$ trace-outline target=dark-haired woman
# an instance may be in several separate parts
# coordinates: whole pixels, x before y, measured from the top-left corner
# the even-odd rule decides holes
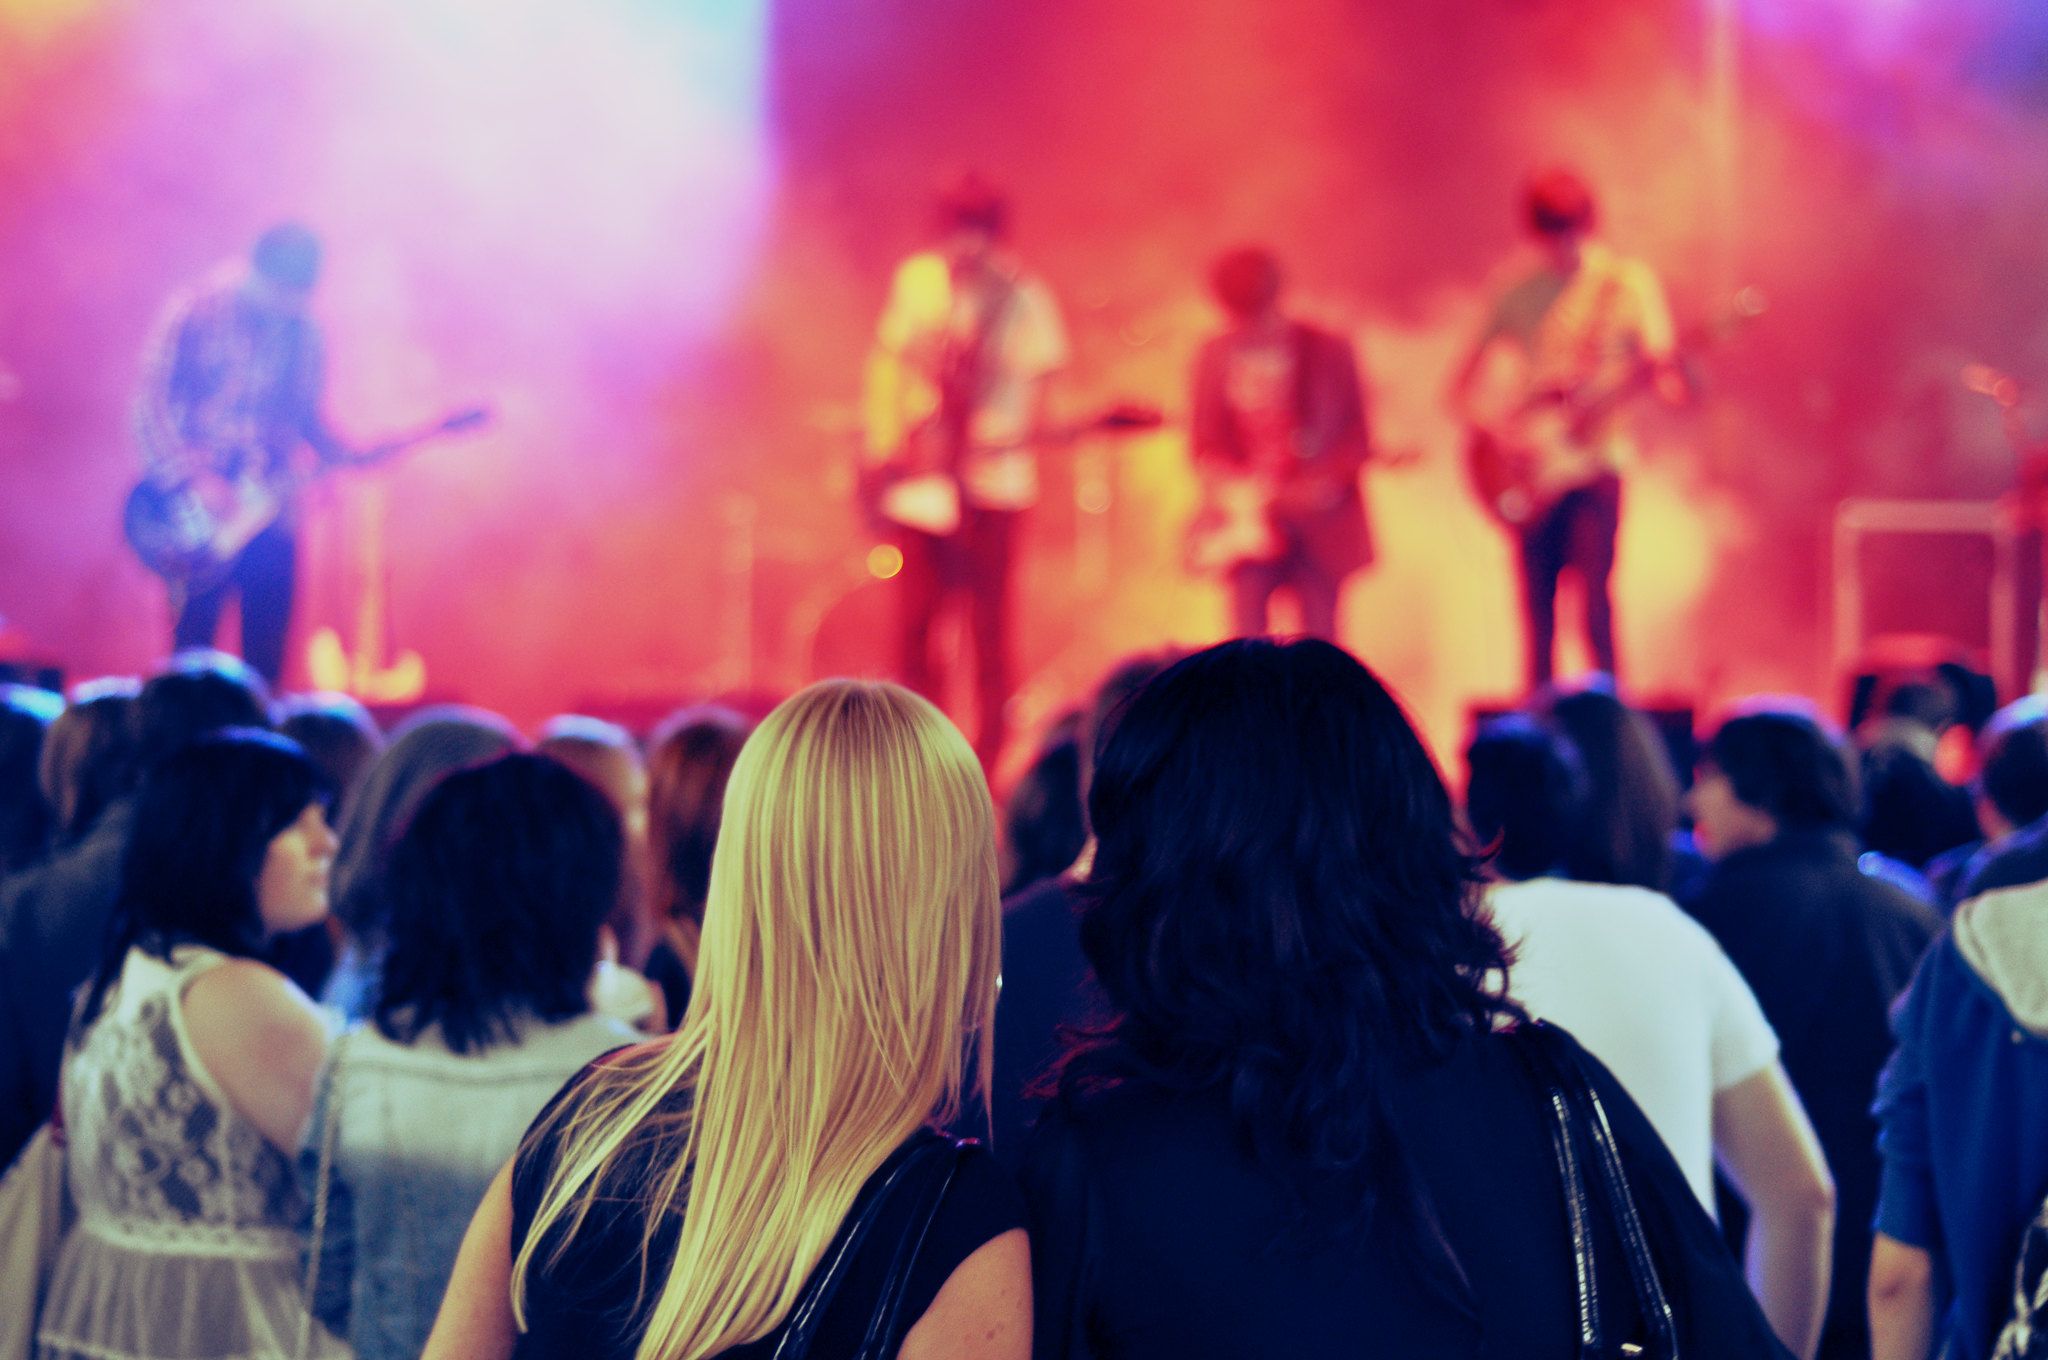
[[[648,915],[656,935],[645,966],[646,976],[662,990],[669,1022],[679,1025],[688,1003],[696,967],[714,850],[718,839],[727,784],[751,727],[739,713],[716,705],[677,711],[655,733],[648,754]]]
[[[1696,881],[1704,867],[1698,853],[1680,833],[1684,790],[1667,746],[1651,718],[1597,685],[1574,690],[1553,690],[1537,699],[1538,716],[1574,746],[1586,774],[1586,807],[1563,868],[1575,881],[1640,887],[1671,894]]]
[[[391,846],[427,792],[445,775],[520,748],[520,736],[507,720],[486,710],[452,705],[423,709],[394,731],[389,745],[378,755],[354,792],[340,827],[341,844],[334,875],[334,917],[341,936],[339,958],[323,990],[322,1000],[350,1021],[366,1018],[374,1002],[391,907],[384,891],[383,877]]]
[[[1490,1356],[1561,1360],[1580,1354],[1580,1296],[1545,1090],[1524,1061],[1532,1042],[1497,1032],[1519,1015],[1505,996],[1506,950],[1476,902],[1476,865],[1458,849],[1447,793],[1395,700],[1362,665],[1327,643],[1244,640],[1209,649],[1170,668],[1129,703],[1099,759],[1088,805],[1099,846],[1080,921],[1083,946],[1116,1013],[1071,1056],[1026,1154],[1039,1357]],[[1597,1061],[1578,1055],[1609,1116],[1684,1354],[1782,1356],[1698,1200],[1640,1112]],[[1609,1217],[1595,1217],[1607,1339],[1641,1339]]]
[[[325,788],[316,769],[295,744],[265,732],[227,731],[191,744],[154,768],[139,795],[109,950],[77,1016],[61,1079],[67,1177],[80,1216],[61,1247],[41,1321],[38,1355],[49,1360],[235,1360],[344,1354],[332,1337],[310,1323],[301,1292],[302,1208],[288,1155],[306,1124],[328,1035],[317,1009],[288,979],[256,958],[269,938],[322,920],[336,841],[325,820]]]
[[[26,685],[0,683],[0,878],[32,865],[43,857],[51,845],[54,818],[38,781],[39,762],[49,731],[63,708],[63,699],[53,692]]]
[[[430,791],[391,852],[385,883],[392,909],[381,985],[372,1023],[341,1036],[301,1163],[317,1178],[325,1146],[330,1166],[328,1237],[322,1244],[318,1297],[323,1319],[345,1333],[359,1360],[412,1360],[423,1348],[470,1217],[496,1172],[549,1097],[592,1059],[637,1037],[626,1024],[591,1012],[588,996],[602,926],[617,900],[623,852],[619,818],[600,792],[552,758],[515,754],[449,776]]]

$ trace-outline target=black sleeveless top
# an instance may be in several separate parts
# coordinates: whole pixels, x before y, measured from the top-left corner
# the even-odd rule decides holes
[[[680,1229],[679,1215],[658,1227],[645,1263],[646,1295],[641,1290],[645,1204],[620,1197],[594,1206],[563,1260],[550,1266],[542,1256],[527,1291],[526,1330],[515,1346],[514,1359],[631,1360],[648,1316],[666,1279]],[[957,1267],[983,1244],[1025,1223],[1025,1209],[1019,1190],[986,1150],[975,1145],[966,1152],[929,1228],[903,1298],[902,1317],[913,1326]],[[827,1307],[811,1351],[814,1360],[853,1355],[866,1334],[899,1242],[913,1230],[914,1198],[899,1195],[889,1199],[865,1242],[848,1263],[845,1279]],[[535,1120],[516,1155],[511,1179],[513,1253],[515,1258],[530,1229],[557,1158],[555,1110],[583,1086],[590,1067],[569,1082]],[[769,1360],[783,1334],[780,1326],[764,1338],[720,1353],[731,1360]],[[918,1135],[904,1145],[864,1184],[855,1208],[867,1202],[903,1155],[930,1135]],[[640,1151],[624,1182],[637,1184],[654,1151]]]

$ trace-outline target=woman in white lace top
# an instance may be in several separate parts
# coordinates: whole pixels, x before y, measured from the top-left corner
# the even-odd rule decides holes
[[[287,978],[254,958],[269,937],[321,921],[327,910],[328,876],[335,848],[321,777],[295,744],[267,733],[233,729],[209,736],[165,760],[146,780],[126,857],[114,940],[74,1022],[60,1085],[67,1177],[79,1218],[63,1243],[40,1325],[38,1354],[46,1360],[289,1360],[346,1353],[309,1319],[301,1279],[303,1206],[288,1158],[308,1118],[328,1035],[316,1007]]]

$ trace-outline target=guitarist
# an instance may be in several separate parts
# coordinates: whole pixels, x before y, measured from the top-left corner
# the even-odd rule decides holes
[[[306,309],[320,270],[321,245],[311,231],[294,223],[268,229],[255,244],[250,259],[173,302],[146,359],[137,417],[146,477],[170,487],[204,475],[242,481],[282,498],[294,458],[302,444],[324,463],[346,462],[356,457],[327,424],[322,407],[324,363],[321,335]],[[207,588],[172,585],[175,649],[211,647],[230,592],[239,591],[243,650],[247,662],[274,686],[282,677],[293,602],[296,562],[292,505],[288,504],[234,556],[223,579]]]
[[[1206,494],[1189,543],[1192,566],[1222,572],[1229,588],[1234,636],[1264,635],[1272,596],[1284,588],[1297,599],[1304,633],[1334,641],[1340,591],[1347,576],[1371,563],[1373,550],[1358,474],[1371,453],[1364,392],[1355,351],[1346,338],[1288,318],[1281,309],[1282,272],[1272,253],[1249,246],[1222,255],[1211,268],[1211,287],[1229,325],[1200,349],[1193,376],[1191,451]],[[1245,521],[1242,531],[1229,528],[1232,519]]]
[[[903,553],[899,654],[901,679],[912,689],[938,700],[943,686],[934,652],[935,624],[950,599],[959,599],[975,655],[976,751],[991,766],[1002,748],[1010,686],[1010,590],[1018,522],[1038,496],[1038,470],[1032,442],[1044,427],[1048,380],[1067,363],[1069,349],[1061,313],[1049,289],[1007,250],[1008,205],[994,190],[971,176],[944,195],[937,207],[934,248],[911,256],[897,269],[868,364],[864,407],[869,470],[885,478],[937,483],[944,501],[942,513],[885,526]]]
[[[1590,189],[1575,172],[1556,168],[1533,177],[1525,191],[1526,224],[1542,256],[1536,268],[1504,291],[1454,380],[1450,404],[1462,421],[1479,429],[1473,390],[1482,367],[1497,345],[1520,352],[1529,393],[1554,393],[1568,414],[1575,398],[1588,397],[1636,363],[1651,362],[1654,391],[1674,405],[1687,399],[1686,383],[1675,361],[1674,329],[1662,286],[1647,263],[1620,255],[1594,239],[1597,209]],[[1584,588],[1587,642],[1597,668],[1613,676],[1617,670],[1610,585],[1621,511],[1622,473],[1633,451],[1621,424],[1605,417],[1570,427],[1569,454],[1552,467],[1532,469],[1545,494],[1534,513],[1516,526],[1527,646],[1527,681],[1532,691],[1553,679],[1557,583],[1566,569],[1577,573]]]

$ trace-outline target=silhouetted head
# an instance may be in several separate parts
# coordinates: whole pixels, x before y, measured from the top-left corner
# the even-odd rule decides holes
[[[1565,167],[1553,167],[1534,174],[1525,185],[1523,205],[1527,227],[1557,268],[1568,273],[1577,270],[1585,243],[1597,225],[1597,207],[1592,190],[1578,172]]]
[[[1277,308],[1283,287],[1283,276],[1278,260],[1270,250],[1261,246],[1245,246],[1228,251],[1215,260],[1210,269],[1211,290],[1218,304],[1235,324],[1243,325],[1263,318]]]
[[[1522,715],[1511,715],[1483,725],[1468,748],[1467,820],[1478,844],[1492,847],[1492,865],[1503,878],[1520,880],[1568,872],[1568,860],[1576,844],[1586,805],[1584,772],[1571,745],[1563,736]]]
[[[1858,810],[1856,776],[1840,740],[1809,715],[1785,710],[1757,710],[1724,721],[1704,751],[1690,802],[1702,851],[1717,859],[1789,832],[1844,831],[1855,827]]]
[[[978,175],[969,174],[959,179],[941,193],[935,206],[934,224],[941,251],[956,271],[985,265],[996,249],[1008,239],[1011,212],[1007,200],[994,186]]]
[[[303,224],[289,222],[272,226],[258,238],[251,251],[251,268],[254,279],[280,300],[304,300],[317,283],[321,266],[322,248],[316,235]]]

